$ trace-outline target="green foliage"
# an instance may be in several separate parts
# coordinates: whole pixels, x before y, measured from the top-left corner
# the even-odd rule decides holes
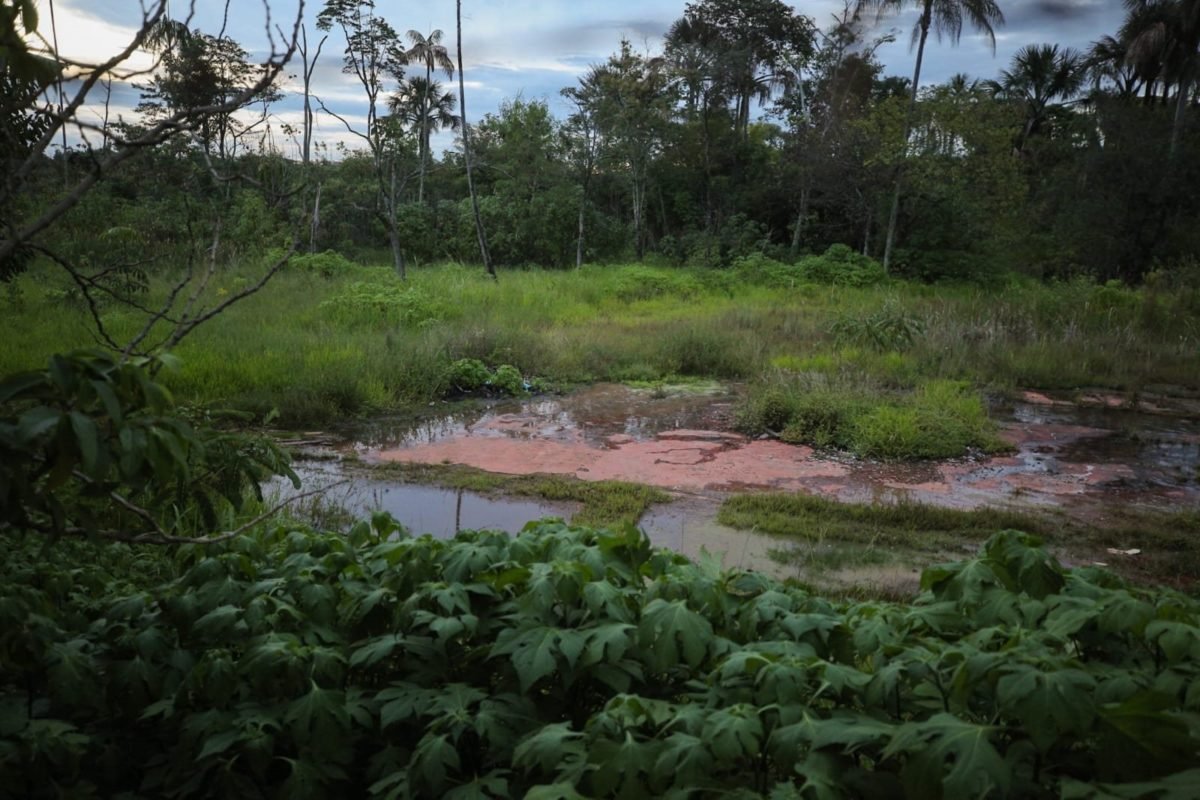
[[[280,473],[298,483],[285,454],[267,439],[244,436],[204,426],[194,428],[176,414],[172,397],[149,372],[174,362],[169,357],[122,359],[100,352],[77,352],[52,358],[47,370],[10,375],[0,385],[0,531],[11,529],[56,535],[80,533],[130,539],[142,535],[153,539],[222,524],[225,510],[241,511],[248,489],[258,494],[260,481]]]
[[[321,253],[294,255],[289,260],[288,265],[291,269],[316,275],[328,279],[350,274],[357,270],[357,265],[336,251],[327,250]]]
[[[346,286],[331,298],[322,302],[321,307],[330,318],[342,324],[376,326],[380,325],[418,328],[427,327],[440,321],[449,313],[445,302],[430,296],[420,288],[399,283],[380,283],[356,281]]]
[[[973,448],[991,452],[1004,449],[977,393],[965,382],[931,380],[906,393],[885,393],[877,387],[845,386],[801,374],[793,377],[779,377],[753,387],[738,413],[738,427],[751,434],[769,433],[786,442],[849,450],[860,456],[893,459],[929,459],[962,456]]]
[[[931,568],[923,577],[924,594],[912,604],[833,602],[748,572],[723,572],[650,547],[636,530],[597,531],[550,522],[532,524],[519,536],[469,531],[451,542],[400,537],[392,520],[382,515],[342,536],[271,528],[221,546],[185,548],[175,556],[118,545],[62,543],[48,551],[11,536],[0,592],[0,797],[74,795],[467,797],[604,797],[709,794],[880,797],[1138,797],[1185,790],[1196,769],[1200,604],[1178,593],[1135,591],[1100,570],[1063,570],[1029,536],[1009,531],[992,537],[974,560]]]
[[[499,395],[516,396],[527,393],[529,388],[520,371],[514,366],[507,364],[500,365],[494,371],[489,369],[479,359],[465,358],[453,362],[447,370],[445,382],[450,392],[457,394],[469,394],[485,392]]]
[[[925,329],[924,320],[894,302],[888,302],[875,311],[860,315],[841,315],[831,327],[831,331],[839,341],[872,348],[878,351],[900,351],[910,348]]]
[[[861,287],[879,284],[888,278],[881,264],[843,244],[833,244],[820,256],[811,256],[801,260],[798,266],[802,274],[808,279],[814,282],[844,286]]]

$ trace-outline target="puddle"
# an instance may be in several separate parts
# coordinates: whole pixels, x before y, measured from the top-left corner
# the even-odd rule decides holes
[[[731,431],[737,391],[718,387],[662,394],[610,384],[593,386],[565,397],[438,407],[426,420],[381,419],[350,433],[336,451],[353,451],[365,462],[452,463],[505,474],[553,473],[589,480],[624,480],[665,488],[681,499],[650,510],[640,523],[653,543],[696,558],[707,551],[728,567],[756,569],[784,577],[797,574],[796,566],[782,566],[768,556],[781,542],[766,536],[731,529],[714,522],[719,501],[730,493],[757,490],[803,491],[849,502],[919,502],[964,509],[992,506],[1025,510],[1052,509],[1085,522],[1102,523],[1110,511],[1135,507],[1165,511],[1200,507],[1200,408],[1171,406],[1164,398],[1130,407],[1104,395],[1083,405],[1043,394],[1027,393],[1021,401],[989,409],[1013,449],[1012,454],[937,462],[883,463],[818,453],[811,448],[748,438]],[[531,519],[572,516],[571,506],[355,477],[349,487],[337,489],[331,501],[356,514],[385,509],[414,532],[449,538],[459,529],[490,528],[516,533]],[[913,578],[908,566],[864,565],[846,579],[908,586]],[[304,478],[307,486],[336,480],[341,472],[337,462],[309,462]]]
[[[462,464],[497,473],[518,474],[547,473],[572,475],[585,480],[626,480],[686,493],[722,493],[761,489],[804,491],[852,502],[922,502],[959,508],[994,506],[1062,509],[1083,518],[1101,516],[1106,506],[1132,504],[1163,509],[1195,506],[1200,499],[1200,421],[1195,417],[1138,407],[1126,408],[1109,396],[1083,406],[1041,394],[1027,393],[1026,400],[991,410],[1015,452],[1005,456],[922,463],[881,463],[815,453],[811,448],[748,438],[730,432],[736,396],[721,392],[681,393],[665,397],[612,384],[594,386],[563,398],[516,401],[460,411],[414,425],[378,423],[356,440],[355,449],[366,461]]]
[[[357,518],[385,510],[414,535],[431,534],[436,538],[449,539],[461,530],[481,529],[500,530],[512,534],[519,532],[529,521],[549,517],[569,518],[576,509],[572,504],[555,504],[522,499],[491,497],[467,491],[366,479],[356,476],[350,482],[340,485],[347,478],[336,463],[300,466],[296,469],[305,490],[333,487],[323,496],[323,504],[344,510]],[[277,490],[283,498],[293,491],[289,483],[271,482],[264,491]]]

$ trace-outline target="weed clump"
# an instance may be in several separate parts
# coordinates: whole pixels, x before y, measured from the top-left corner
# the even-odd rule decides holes
[[[529,386],[518,369],[510,364],[502,364],[492,371],[479,359],[465,358],[453,362],[446,370],[444,385],[450,395],[462,395],[484,393],[511,396],[521,395],[529,390]]]
[[[338,252],[330,250],[324,252],[292,256],[289,260],[289,267],[296,271],[316,275],[327,279],[331,279],[349,274],[358,269],[358,266]]]
[[[398,283],[379,283],[358,281],[350,284],[331,298],[321,303],[319,307],[337,322],[347,325],[376,325],[385,324],[413,328],[425,328],[448,317],[448,308],[444,303],[432,297],[419,287],[402,285]]]
[[[739,428],[750,434],[770,434],[787,443],[809,445],[817,448],[847,450],[858,456],[894,460],[951,458],[966,455],[972,448],[994,453],[1005,447],[996,435],[994,423],[988,418],[980,398],[966,383],[940,380],[930,382],[907,393],[884,393],[877,388],[818,381],[803,375],[782,378],[752,390],[738,417]]]

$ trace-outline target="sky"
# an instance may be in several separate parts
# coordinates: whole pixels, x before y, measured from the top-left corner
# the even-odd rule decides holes
[[[590,65],[605,60],[625,36],[642,52],[660,52],[665,30],[684,12],[684,0],[463,0],[463,41],[468,117],[471,121],[498,110],[505,98],[544,99],[559,117],[568,113],[558,91],[573,84]],[[1048,42],[1083,49],[1102,35],[1115,33],[1122,17],[1121,0],[997,0],[1007,20],[996,32],[995,52],[987,38],[967,29],[958,45],[930,40],[922,73],[922,85],[938,83],[961,71],[980,78],[994,78],[1019,48],[1027,44]],[[81,61],[98,61],[120,51],[136,31],[142,14],[139,0],[54,0],[59,46],[64,54]],[[290,30],[298,9],[298,0],[230,0],[226,32],[256,56],[268,52],[264,9],[270,7],[271,24]],[[342,38],[335,31],[326,43],[314,77],[314,92],[332,109],[355,125],[365,117],[363,94],[352,77],[341,73]],[[377,0],[377,10],[397,31],[442,29],[453,54],[455,0]],[[911,77],[914,58],[909,35],[918,15],[911,9],[904,13],[868,18],[874,36],[894,32],[897,40],[877,51],[887,73]],[[192,26],[214,34],[221,29],[226,0],[195,0]],[[825,29],[842,6],[842,0],[801,0],[790,5]],[[110,116],[130,115],[139,93],[131,85],[116,83],[110,99]],[[319,113],[315,137],[327,144],[351,141],[341,122]],[[291,93],[275,107],[275,123],[300,123],[300,100]],[[317,35],[314,23],[321,1],[305,3],[304,16],[311,40]],[[49,38],[49,2],[40,0],[42,34]],[[185,0],[171,0],[172,17],[184,17],[190,8]],[[138,52],[126,66],[134,70],[151,63],[150,55]],[[442,133],[433,144],[436,149],[452,146],[452,136]],[[289,153],[297,148],[280,133],[274,143]],[[293,77],[284,87],[298,92],[300,83]]]

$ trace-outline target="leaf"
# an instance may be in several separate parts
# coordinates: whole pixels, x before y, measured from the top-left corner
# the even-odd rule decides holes
[[[490,657],[508,654],[519,679],[522,691],[528,691],[537,681],[554,673],[557,668],[556,656],[561,638],[561,633],[558,629],[545,626],[540,626],[522,631],[507,629],[502,632],[491,649]]]
[[[283,720],[292,725],[293,734],[298,741],[316,744],[337,739],[350,727],[350,720],[345,701],[345,694],[341,691],[321,689],[315,682],[310,682],[310,691],[290,704]]]
[[[1102,707],[1099,711],[1101,737],[1098,752],[1099,777],[1112,780],[1137,780],[1185,769],[1194,765],[1200,742],[1192,737],[1184,720],[1169,712],[1178,705],[1174,698],[1147,691],[1136,695],[1118,706]]]
[[[667,601],[659,598],[652,601],[645,607],[639,627],[639,644],[648,651],[643,653],[651,667],[659,672],[665,672],[682,663],[697,669],[704,659],[713,636],[713,627],[706,618],[693,611],[682,601]]]
[[[901,773],[908,793],[913,797],[977,798],[994,792],[1002,796],[1007,793],[1011,777],[1010,768],[989,740],[994,728],[962,721],[950,714],[940,713],[926,721],[910,723],[900,726],[882,754],[885,759],[904,753],[909,758]]]
[[[1091,676],[1069,664],[1047,664],[1039,667],[1024,665],[1013,667],[997,682],[996,695],[1001,709],[1016,716],[1038,749],[1045,752],[1064,735],[1082,736],[1088,732],[1095,713],[1092,698],[1097,683]]]
[[[513,765],[528,772],[539,770],[546,774],[578,774],[578,768],[584,760],[585,752],[582,734],[572,730],[568,723],[557,723],[544,726],[526,737],[515,747],[513,758]]]

